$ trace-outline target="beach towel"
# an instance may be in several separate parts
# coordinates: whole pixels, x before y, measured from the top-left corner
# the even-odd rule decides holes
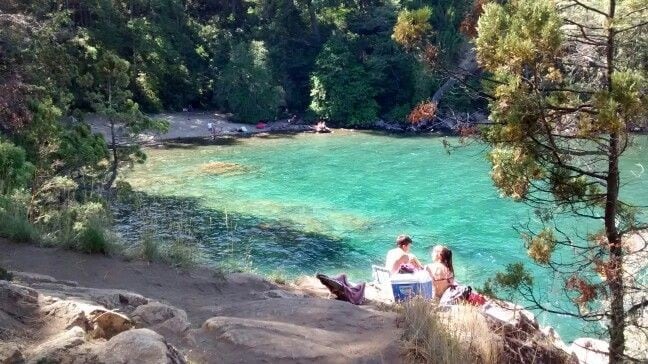
[[[344,300],[356,305],[361,305],[364,301],[365,282],[362,282],[357,285],[351,284],[348,280],[346,274],[342,274],[336,277],[330,277],[323,274],[317,274],[316,278],[334,294],[337,299]]]

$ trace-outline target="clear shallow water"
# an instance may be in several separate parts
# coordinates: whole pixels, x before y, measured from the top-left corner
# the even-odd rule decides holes
[[[471,146],[459,149],[448,155],[439,137],[398,137],[356,132],[344,132],[330,135],[304,135],[236,140],[230,145],[148,151],[149,161],[128,174],[128,179],[135,188],[152,196],[147,214],[120,214],[118,221],[126,238],[138,239],[136,227],[151,227],[170,236],[177,230],[186,231],[197,237],[206,255],[214,261],[233,260],[249,264],[262,273],[280,272],[289,275],[346,272],[355,280],[370,279],[370,264],[382,264],[386,251],[394,245],[394,237],[403,232],[414,238],[414,252],[425,261],[429,261],[428,248],[439,243],[449,245],[454,252],[456,276],[463,283],[478,286],[508,263],[528,260],[518,234],[512,227],[535,217],[527,206],[499,197],[489,178],[489,166],[482,146]],[[631,202],[648,204],[648,175],[638,164],[648,165],[648,137],[637,137],[636,144],[622,164],[626,184],[622,192]],[[578,321],[543,313],[539,318],[541,323],[555,326],[566,340],[574,339],[583,325]],[[560,304],[562,288],[545,272],[535,269],[549,304]],[[217,175],[202,172],[201,167],[210,162],[236,163],[240,168],[232,173]]]

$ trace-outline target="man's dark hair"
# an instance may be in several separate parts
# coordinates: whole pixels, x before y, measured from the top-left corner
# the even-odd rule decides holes
[[[396,243],[398,247],[402,247],[408,244],[410,244],[412,243],[412,239],[407,235],[399,235],[396,239]]]

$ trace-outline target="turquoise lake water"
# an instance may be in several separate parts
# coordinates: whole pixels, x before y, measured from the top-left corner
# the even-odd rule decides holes
[[[453,250],[456,276],[462,283],[478,286],[508,263],[519,261],[529,262],[515,225],[535,218],[529,206],[501,198],[491,182],[484,147],[479,145],[466,146],[448,154],[440,137],[399,137],[360,132],[339,132],[328,135],[303,135],[233,140],[225,145],[185,148],[148,150],[148,162],[127,175],[134,188],[150,196],[145,213],[120,215],[117,222],[125,238],[136,240],[139,228],[147,227],[162,235],[182,231],[196,238],[208,259],[217,262],[228,261],[250,266],[263,273],[279,272],[291,276],[303,274],[348,272],[354,280],[369,280],[371,264],[382,264],[386,251],[394,246],[394,238],[402,232],[411,235],[414,241],[413,251],[424,261],[429,261],[428,249],[435,244],[446,244]],[[648,165],[648,137],[636,137],[635,144],[622,163],[624,185],[622,193],[630,202],[648,205],[648,171],[644,172],[642,165]],[[539,317],[541,324],[555,326],[566,340],[574,339],[584,327],[579,321],[542,313]],[[533,268],[548,305],[564,305],[561,286],[554,281],[548,272]],[[211,174],[202,170],[205,164],[214,162],[234,163],[229,173]],[[589,228],[585,225],[579,225],[579,233]]]

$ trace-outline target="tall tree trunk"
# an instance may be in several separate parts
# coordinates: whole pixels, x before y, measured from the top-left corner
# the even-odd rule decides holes
[[[109,120],[111,136],[111,149],[113,158],[112,159],[111,171],[110,176],[105,188],[108,191],[111,187],[117,177],[118,165],[117,146],[115,128],[115,122],[113,117],[109,115]],[[110,77],[107,82],[108,104],[108,108],[112,113],[112,83]]]
[[[605,229],[609,247],[609,262],[607,282],[611,296],[609,333],[610,337],[609,356],[609,363],[619,363],[623,361],[625,346],[625,321],[623,271],[623,249],[619,232],[616,223],[620,181],[619,170],[619,132],[614,132],[609,134],[608,161],[607,192],[605,210]],[[616,0],[610,0],[608,10],[606,55],[607,65],[607,89],[609,93],[613,93],[612,75],[614,71],[615,39],[614,21],[615,16]]]
[[[112,118],[110,120],[111,140],[112,162],[111,166],[111,170],[109,179],[106,184],[105,189],[108,190],[110,189],[116,179],[118,170],[118,166],[117,147],[115,131],[115,124]]]
[[[312,33],[315,38],[316,42],[319,44],[321,40],[320,35],[320,31],[318,22],[314,5],[313,6],[312,0],[307,0],[307,6],[311,28]]]
[[[610,257],[609,262],[607,282],[609,287],[611,296],[609,333],[610,337],[610,352],[609,363],[619,363],[623,361],[623,355],[625,348],[625,326],[624,293],[623,276],[623,249],[620,236],[615,221],[618,198],[619,184],[618,154],[618,134],[611,135],[610,147],[609,172],[607,181],[608,185],[605,212],[605,225],[607,238],[609,245],[609,253]]]

